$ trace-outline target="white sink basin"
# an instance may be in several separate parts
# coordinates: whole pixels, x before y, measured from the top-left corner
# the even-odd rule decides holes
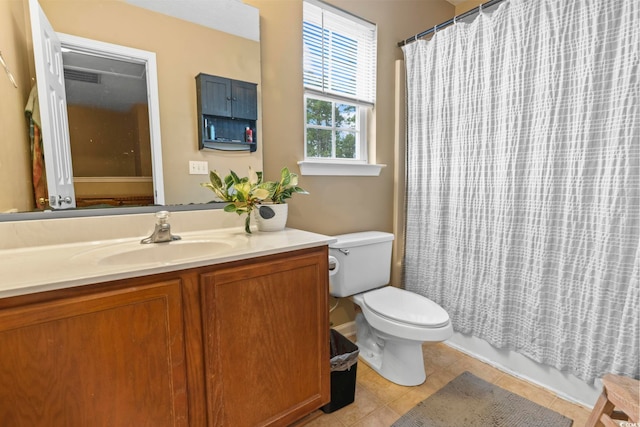
[[[111,246],[94,250],[90,254],[84,253],[81,257],[91,256],[100,265],[171,264],[186,261],[192,259],[205,259],[209,256],[217,256],[234,247],[233,243],[220,240],[179,240],[165,243],[139,244],[129,243]]]

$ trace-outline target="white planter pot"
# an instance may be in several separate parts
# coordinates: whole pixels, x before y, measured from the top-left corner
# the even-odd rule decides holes
[[[288,213],[288,206],[285,202],[281,204],[261,204],[253,210],[255,222],[259,231],[279,231],[285,229]]]

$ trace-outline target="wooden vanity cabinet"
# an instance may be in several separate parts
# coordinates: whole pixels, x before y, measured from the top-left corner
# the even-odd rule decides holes
[[[25,296],[24,300],[33,301],[40,296],[43,300],[0,309],[0,425],[16,427],[57,426],[154,426],[188,426],[187,391],[184,351],[180,279],[154,281],[133,279],[124,288],[121,282],[112,287],[100,286],[89,292],[84,288],[76,297],[68,290]],[[20,296],[1,303],[20,303]]]
[[[330,401],[327,251],[325,246],[219,265],[61,290],[0,299],[0,425],[13,427],[56,426],[83,427],[158,426],[287,426]]]
[[[325,249],[293,253],[245,265],[234,265],[202,275],[201,287],[205,356],[205,372],[209,426],[286,426],[310,413],[330,400],[329,343],[327,268],[328,255]]]

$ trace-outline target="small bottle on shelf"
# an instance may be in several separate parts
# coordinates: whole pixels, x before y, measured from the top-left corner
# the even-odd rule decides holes
[[[245,142],[253,143],[253,132],[251,128],[250,127],[246,127],[245,132]]]

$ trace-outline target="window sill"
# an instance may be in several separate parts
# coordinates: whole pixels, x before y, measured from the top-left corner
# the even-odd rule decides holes
[[[334,162],[312,161],[299,161],[298,164],[300,168],[301,175],[330,176],[379,176],[382,168],[387,166],[383,164],[346,163]]]

